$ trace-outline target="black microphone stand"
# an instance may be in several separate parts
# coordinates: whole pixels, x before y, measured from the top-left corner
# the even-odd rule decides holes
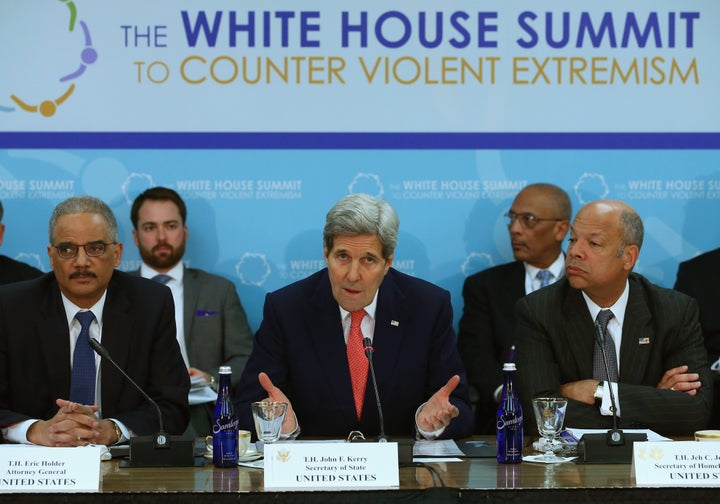
[[[374,392],[378,411],[380,432],[378,439],[379,442],[386,442],[390,439],[385,435],[383,413],[376,379],[374,371],[373,358],[372,359],[374,349],[369,338],[365,337],[363,343],[365,354],[369,362],[369,368],[371,376],[371,380],[374,388]]]
[[[190,467],[195,465],[194,454],[194,441],[191,437],[181,436],[171,436],[164,433],[162,412],[156,402],[118,365],[103,346],[95,338],[90,338],[88,343],[99,356],[114,366],[143,397],[151,405],[156,409],[159,423],[159,430],[154,436],[135,436],[130,438],[129,442],[130,446],[129,451],[130,456],[129,467]]]
[[[610,378],[609,368],[604,348],[604,336],[597,323],[595,323],[596,335],[595,344],[599,345],[602,359],[608,381],[608,385],[613,425],[605,434],[584,434],[578,444],[578,453],[582,461],[589,463],[630,463],[632,459],[632,442],[648,440],[646,434],[638,433],[625,433],[618,428],[617,404]]]

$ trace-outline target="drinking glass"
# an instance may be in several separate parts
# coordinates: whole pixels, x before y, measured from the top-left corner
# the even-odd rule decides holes
[[[536,398],[532,400],[533,408],[539,433],[545,439],[546,449],[544,455],[539,459],[545,462],[562,462],[564,459],[557,457],[553,450],[553,444],[555,439],[563,428],[567,402],[566,398],[550,397],[545,398]]]
[[[283,422],[285,417],[287,407],[287,403],[262,401],[252,403],[252,411],[256,432],[258,439],[264,443],[271,443],[275,442],[279,439]]]

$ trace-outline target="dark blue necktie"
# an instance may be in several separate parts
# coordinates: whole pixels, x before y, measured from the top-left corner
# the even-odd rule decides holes
[[[152,280],[162,284],[167,284],[172,278],[171,276],[164,274],[158,274],[151,278]]]
[[[82,311],[77,313],[75,318],[81,323],[81,330],[75,345],[71,378],[70,401],[80,403],[86,405],[95,405],[95,377],[96,373],[95,364],[95,355],[94,351],[89,344],[89,329],[92,322],[95,318],[91,311]]]

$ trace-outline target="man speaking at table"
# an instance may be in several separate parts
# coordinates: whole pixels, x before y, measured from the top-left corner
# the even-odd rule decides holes
[[[168,434],[179,434],[186,428],[189,417],[187,399],[189,380],[175,336],[173,300],[169,288],[148,280],[134,277],[115,270],[121,259],[122,251],[116,220],[109,207],[99,199],[87,196],[77,196],[59,203],[50,218],[48,255],[53,272],[34,280],[7,285],[0,288],[0,425],[5,441],[51,446],[78,446],[90,443],[108,445],[127,440],[129,436],[155,434],[159,429],[158,411],[109,362],[102,362],[88,343],[90,337],[98,340],[111,356],[157,404],[163,414],[164,426]]]
[[[566,261],[566,278],[521,299],[517,304],[518,378],[525,411],[531,411],[530,402],[534,396],[559,394],[569,399],[564,426],[582,428],[610,428],[612,423],[610,386],[614,392],[620,428],[649,428],[666,435],[688,435],[705,426],[709,418],[712,400],[712,382],[699,324],[697,303],[688,296],[652,284],[640,275],[631,272],[637,261],[644,234],[642,221],[634,209],[619,201],[606,200],[590,203],[580,210],[572,223]],[[525,415],[525,427],[535,430],[534,417]]]
[[[327,215],[323,236],[326,269],[268,295],[265,302],[263,320],[256,334],[254,347],[236,392],[236,403],[242,429],[253,426],[250,403],[267,398],[288,403],[289,407],[282,430],[283,437],[310,436],[347,437],[350,431],[359,430],[368,438],[380,433],[379,415],[361,339],[370,337],[374,351],[374,365],[384,416],[385,433],[392,436],[420,436],[428,439],[465,437],[472,433],[473,419],[469,404],[465,374],[456,348],[449,293],[432,284],[391,269],[397,240],[399,221],[394,209],[386,202],[364,194],[354,194],[341,198]]]

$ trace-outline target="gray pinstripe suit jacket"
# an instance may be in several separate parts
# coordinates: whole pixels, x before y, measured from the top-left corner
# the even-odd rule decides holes
[[[654,285],[638,274],[631,274],[629,280],[630,292],[624,320],[620,357],[620,372],[618,388],[621,416],[619,424],[620,428],[650,428],[662,434],[688,434],[707,425],[712,405],[712,378],[699,324],[697,303],[691,298],[675,291]],[[536,428],[531,405],[532,397],[547,394],[559,394],[561,384],[592,378],[593,366],[594,325],[581,291],[571,287],[566,277],[554,284],[524,297],[517,303],[518,378],[526,429],[535,432]],[[564,426],[583,428],[609,428],[612,423],[611,417],[601,415],[597,406],[569,400]],[[699,373],[702,386],[695,397],[678,391],[659,390],[655,387],[666,371],[684,364],[689,365],[689,372]]]

